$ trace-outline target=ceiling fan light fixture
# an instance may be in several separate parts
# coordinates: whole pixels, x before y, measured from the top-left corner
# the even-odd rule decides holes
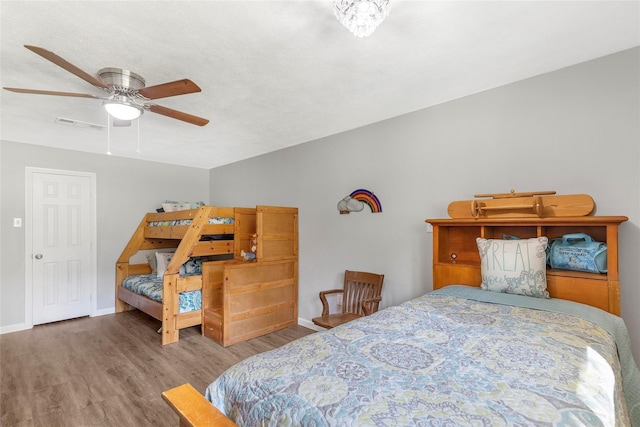
[[[109,115],[116,119],[125,121],[137,119],[142,113],[142,108],[126,101],[114,100],[110,100],[103,104],[105,109]]]

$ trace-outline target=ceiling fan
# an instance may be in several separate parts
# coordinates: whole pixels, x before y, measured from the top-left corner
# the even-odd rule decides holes
[[[133,72],[118,68],[104,68],[98,71],[97,77],[91,75],[52,52],[37,46],[25,45],[26,48],[41,56],[89,83],[97,88],[106,92],[107,96],[99,96],[88,94],[3,87],[10,92],[47,95],[100,99],[108,113],[113,117],[121,121],[128,121],[138,118],[144,111],[148,111],[199,126],[205,126],[209,120],[148,102],[147,101],[174,96],[198,92],[202,91],[195,83],[188,79],[179,80],[149,87],[145,87],[145,81],[143,77]]]

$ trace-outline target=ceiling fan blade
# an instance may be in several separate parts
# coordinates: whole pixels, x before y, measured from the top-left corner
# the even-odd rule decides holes
[[[147,104],[146,107],[152,112],[172,118],[190,123],[196,125],[201,126],[205,126],[209,121],[209,120],[192,115],[155,104]]]
[[[202,90],[195,83],[188,79],[185,79],[176,81],[139,89],[138,93],[149,99],[156,99],[192,93],[199,92]]]
[[[26,48],[41,56],[89,83],[99,88],[108,89],[109,86],[94,76],[82,70],[54,53],[40,47],[28,45],[25,45]]]
[[[94,95],[88,94],[75,93],[67,92],[49,91],[41,90],[23,89],[19,88],[3,87],[3,89],[13,92],[20,93],[34,94],[43,95],[52,95],[57,96],[76,97],[84,98],[105,99],[109,98],[102,98]]]

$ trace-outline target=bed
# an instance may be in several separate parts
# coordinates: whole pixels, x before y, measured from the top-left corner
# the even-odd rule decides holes
[[[178,342],[180,329],[203,324],[202,295],[207,289],[217,285],[209,279],[217,276],[209,271],[222,269],[221,264],[228,263],[239,257],[240,250],[248,248],[251,234],[255,232],[255,209],[202,206],[197,209],[159,213],[149,213],[145,215],[125,247],[116,264],[116,313],[136,308],[157,319],[162,321],[162,345]],[[149,263],[137,263],[130,260],[139,252],[148,254]],[[197,266],[186,272],[189,265]],[[152,271],[157,263],[158,271]]]
[[[197,209],[170,212],[146,214],[128,242],[116,264],[116,312],[137,308],[154,318],[162,321],[162,345],[170,344],[179,341],[179,330],[199,325],[204,335],[225,346],[293,325],[297,323],[297,208],[270,206],[258,206],[250,208],[202,206]],[[132,262],[133,257],[146,252],[149,263]],[[243,254],[255,251],[252,262],[247,262]]]
[[[640,423],[640,375],[631,355],[628,336],[621,318],[584,305],[556,299],[550,300],[483,291],[470,286],[450,286],[331,330],[306,336],[278,349],[251,357],[229,369],[206,389],[206,399],[238,425],[541,425],[623,426]]]
[[[467,284],[449,283],[432,292],[333,329],[304,337],[276,350],[254,356],[232,367],[211,383],[203,396],[187,384],[167,391],[162,395],[179,415],[183,426],[216,425],[347,425],[539,425],[640,426],[640,374],[631,354],[629,337],[621,317],[589,305],[545,295],[538,297],[491,291]],[[595,280],[607,288],[607,279],[578,274],[577,280],[559,281],[551,294]],[[459,234],[448,230],[457,246],[466,247]],[[611,263],[611,279],[617,272],[617,263]],[[585,286],[582,293],[592,293],[593,286]],[[534,232],[541,233],[542,227],[535,227]]]

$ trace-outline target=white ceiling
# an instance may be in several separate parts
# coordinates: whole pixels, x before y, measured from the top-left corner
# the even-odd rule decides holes
[[[640,45],[640,1],[395,1],[389,16],[370,38],[356,39],[333,17],[332,1],[1,1],[1,86],[96,94],[103,94],[86,82],[23,47],[26,43],[46,48],[93,75],[104,67],[120,67],[141,74],[150,86],[188,77],[201,87],[203,92],[157,100],[157,104],[210,119],[208,126],[200,127],[148,112],[139,121],[140,154],[136,153],[138,126],[97,130],[55,124],[56,116],[103,125],[107,119],[100,100],[23,94],[1,91],[0,139],[105,154],[109,138],[112,155],[205,168],[211,168],[324,137]]]

